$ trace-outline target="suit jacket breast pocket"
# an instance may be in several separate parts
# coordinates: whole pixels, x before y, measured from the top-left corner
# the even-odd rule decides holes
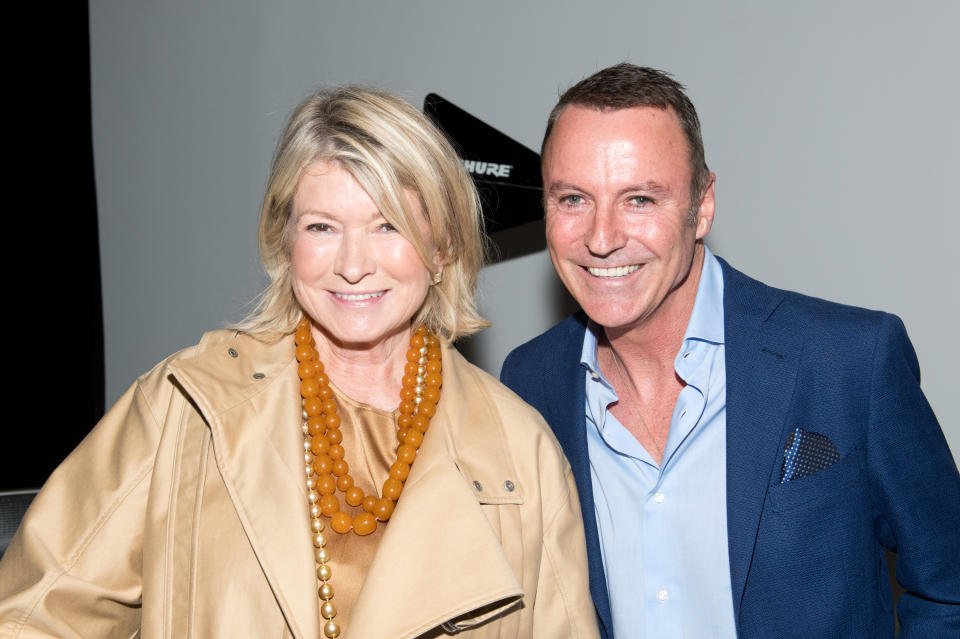
[[[742,604],[740,621],[746,627],[764,628],[763,633],[751,636],[794,638],[821,637],[841,638],[873,636],[863,628],[856,611],[869,608],[876,590],[867,586],[876,565],[868,476],[862,466],[863,452],[850,450],[846,456],[821,471],[769,487]],[[804,615],[802,624],[797,623],[797,615]],[[819,611],[814,615],[804,613],[811,610]]]
[[[866,626],[871,617],[857,613],[871,609],[876,598],[875,578],[877,563],[868,475],[863,467],[864,453],[855,450],[821,471],[768,488],[740,610],[741,627],[756,629],[753,633],[744,632],[741,636],[794,638],[823,637],[837,638],[878,636]]]
[[[770,487],[768,494],[768,507],[776,512],[785,513],[809,504],[811,505],[821,502],[825,505],[830,504],[830,511],[852,501],[858,502],[857,508],[864,508],[862,500],[868,497],[864,484],[862,457],[862,452],[854,449],[837,462],[819,472]]]

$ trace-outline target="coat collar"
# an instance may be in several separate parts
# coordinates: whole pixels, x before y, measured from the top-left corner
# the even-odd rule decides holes
[[[515,477],[502,426],[477,375],[455,350],[445,347],[443,396],[398,505],[385,532],[351,616],[350,635],[374,638],[412,637],[453,618],[517,605],[523,594],[518,580],[503,554],[497,537],[479,505],[470,483],[476,478],[484,487],[484,501],[495,503],[520,503],[523,497],[519,490],[507,493],[498,482],[486,477]],[[219,332],[203,341],[198,356],[174,363],[170,369],[210,426],[216,461],[240,521],[295,637],[320,637],[319,607],[301,460],[299,389],[292,338],[268,345],[244,335]],[[383,614],[386,602],[401,614]]]

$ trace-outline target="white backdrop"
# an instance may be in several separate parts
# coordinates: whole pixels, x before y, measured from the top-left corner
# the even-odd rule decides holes
[[[847,303],[890,311],[902,316],[920,357],[924,388],[959,459],[960,411],[951,398],[960,339],[953,323],[960,314],[953,247],[960,228],[956,191],[960,137],[960,84],[958,80],[960,5],[949,1],[911,3],[809,0],[803,3],[681,1],[670,3],[530,1],[262,2],[253,0],[138,2],[91,0],[90,5],[93,130],[102,261],[108,406],[141,373],[172,351],[196,342],[202,332],[239,318],[264,281],[255,251],[256,217],[275,139],[292,107],[310,88],[331,83],[366,83],[399,92],[420,107],[426,92],[436,92],[533,149],[538,149],[546,116],[561,90],[599,68],[624,60],[672,71],[687,87],[702,119],[708,164],[717,174],[718,215],[708,244],[738,268],[770,284]],[[507,350],[559,321],[567,305],[544,251],[486,267],[482,277],[483,310],[495,325],[465,348],[474,361],[496,374]]]

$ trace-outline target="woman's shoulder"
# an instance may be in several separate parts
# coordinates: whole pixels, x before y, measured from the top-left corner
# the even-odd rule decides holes
[[[529,422],[535,424],[537,428],[549,429],[538,411],[527,403],[510,389],[489,373],[471,363],[454,348],[450,348],[451,365],[457,369],[458,377],[462,379],[465,388],[465,392],[482,392],[489,396],[490,401],[504,419],[512,421]],[[472,391],[469,386],[475,386]]]
[[[204,387],[210,383],[221,385],[243,385],[249,383],[255,373],[272,374],[290,362],[294,356],[292,340],[280,338],[271,340],[230,329],[218,329],[204,333],[199,341],[168,356],[137,378],[131,388],[143,394],[150,404],[166,405],[172,393],[183,393],[182,382],[189,378]]]
[[[452,417],[454,445],[459,453],[470,451],[469,455],[459,458],[458,466],[468,479],[483,486],[483,498],[492,503],[523,503],[542,512],[544,517],[551,516],[568,503],[572,484],[570,467],[555,436],[539,412],[491,375],[467,361],[463,356],[453,351],[448,359],[455,385],[452,406],[448,405],[445,410]],[[445,386],[448,364],[444,362]]]
[[[465,426],[458,429],[457,437],[477,442],[477,447],[497,448],[495,441],[502,442],[503,450],[509,450],[509,457],[517,457],[518,464],[522,465],[533,456],[545,463],[567,467],[561,448],[553,433],[539,412],[490,374],[469,362],[451,347],[450,365],[455,382],[453,390],[456,395],[453,402],[456,406],[448,411],[459,416],[456,421],[464,422]]]
[[[238,332],[226,329],[215,329],[204,333],[197,343],[183,348],[170,354],[161,360],[149,370],[140,375],[137,379],[142,380],[159,375],[173,363],[190,359],[216,346],[230,341]]]
[[[138,381],[167,375],[170,368],[227,356],[232,359],[239,359],[242,353],[244,358],[260,362],[277,359],[277,351],[282,351],[284,355],[292,355],[292,349],[283,336],[272,339],[250,334],[233,329],[215,329],[204,333],[196,344],[184,348],[171,354],[159,362],[151,369],[140,376]]]

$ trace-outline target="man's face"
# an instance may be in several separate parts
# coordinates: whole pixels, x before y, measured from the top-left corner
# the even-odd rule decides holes
[[[687,279],[695,256],[702,252],[696,241],[708,235],[714,213],[713,176],[697,208],[697,222],[690,220],[690,191],[691,169],[687,142],[675,112],[645,106],[604,112],[571,104],[562,113],[552,131],[543,158],[547,241],[553,263],[562,281],[590,318],[606,328],[631,329],[659,316],[669,316],[672,309],[680,311],[695,299],[696,283]]]

